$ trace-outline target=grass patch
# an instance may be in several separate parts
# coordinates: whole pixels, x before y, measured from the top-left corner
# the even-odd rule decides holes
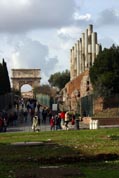
[[[10,177],[13,178],[17,178],[17,173],[21,170],[23,171],[28,170],[30,171],[36,169],[38,170],[41,166],[46,165],[57,165],[67,167],[71,166],[72,168],[75,167],[80,168],[81,173],[82,177],[87,177],[96,178],[100,177],[102,178],[111,177],[115,178],[119,176],[119,164],[118,160],[119,154],[119,131],[117,128],[112,129],[86,130],[60,131],[32,133],[30,132],[26,133],[0,133],[0,178],[6,178]],[[25,145],[14,145],[10,144],[16,142],[41,142],[41,144],[33,146]],[[33,177],[31,172],[31,178]]]

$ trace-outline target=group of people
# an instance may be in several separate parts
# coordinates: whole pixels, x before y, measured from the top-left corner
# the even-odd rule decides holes
[[[50,121],[50,129],[53,130],[57,130],[62,129],[61,124],[61,118],[59,114],[57,115],[51,116]]]
[[[79,123],[81,120],[80,114],[77,113],[73,111],[74,112],[69,111],[65,112],[63,111],[59,113],[58,114],[58,115],[51,116],[50,121],[51,130],[57,130],[62,129],[69,130],[69,126],[70,127],[69,125],[74,125],[73,126],[75,125],[75,127],[78,131],[79,127]]]
[[[81,118],[79,114],[77,113],[68,111],[66,112],[63,111],[58,113],[59,114],[55,114],[50,110],[51,111],[47,110],[49,109],[43,108],[42,113],[42,123],[45,124],[46,124],[46,119],[48,124],[49,121],[50,128],[51,132],[53,130],[60,130],[62,129],[69,130],[69,125],[73,125],[74,126],[75,124],[75,127],[78,131],[79,127],[79,123],[81,120]],[[33,118],[32,127],[33,131],[40,131],[40,124],[38,120],[39,120],[39,118],[37,114],[38,113],[35,113]]]
[[[74,128],[79,129],[79,125],[80,117],[76,112],[72,111],[62,111],[58,113],[54,112],[49,108],[45,106],[40,105],[36,100],[29,100],[25,102],[23,101],[25,100],[21,100],[16,104],[15,102],[15,106],[13,111],[12,109],[9,113],[5,112],[4,113],[0,113],[0,132],[4,131],[5,133],[7,129],[7,126],[16,126],[20,123],[26,124],[31,121],[31,126],[33,131],[40,131],[40,128],[41,124],[44,125],[49,124],[50,128],[50,130],[59,130],[63,129],[68,130],[71,124],[77,126]]]

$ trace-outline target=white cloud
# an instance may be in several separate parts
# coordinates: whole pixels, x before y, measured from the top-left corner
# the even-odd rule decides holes
[[[12,52],[11,59],[12,68],[15,68],[20,67],[20,61],[18,60],[19,56],[19,52],[14,52],[13,54]]]
[[[51,73],[54,69],[56,65],[58,62],[57,57],[49,57],[49,51],[47,46],[40,43],[41,42],[35,41],[30,40],[32,39],[25,38],[23,41],[23,45],[18,48],[15,53],[12,54],[12,65],[16,67],[14,68],[37,68],[41,69],[41,73],[47,77],[48,78]]]
[[[61,27],[62,25],[71,24],[72,22],[72,15],[74,12],[75,4],[74,0],[64,0],[66,1],[60,0],[21,0],[17,1],[13,0],[3,0],[1,1],[0,2],[0,31],[3,32],[7,32],[11,33],[18,32],[25,32],[33,29],[44,28],[50,28]]]
[[[76,11],[73,16],[75,20],[84,20],[89,21],[91,18],[91,14],[87,13],[84,15],[79,15],[78,11],[77,13]]]
[[[2,50],[0,55],[1,59],[4,58],[7,63],[9,74],[10,78],[11,76],[11,69],[22,68],[27,68],[25,69],[32,68],[37,68],[41,69],[41,75],[42,79],[41,82],[48,80],[52,72],[53,74],[58,64],[58,58],[57,56],[52,54],[52,56],[51,57],[50,52],[48,46],[43,44],[40,42],[35,40],[31,40],[31,39],[24,36],[14,37],[12,40],[10,35],[6,40],[2,41],[0,41],[0,47],[1,47],[3,43],[5,47],[6,45],[6,48]],[[9,54],[5,55],[7,50],[8,51],[9,51]],[[12,50],[9,50],[10,48]]]
[[[64,40],[67,40],[65,39],[70,40],[75,40],[79,37],[81,32],[81,28],[75,26],[72,26],[68,27],[64,27],[60,29],[57,31],[58,37]]]
[[[119,9],[114,9],[115,16],[119,17]]]
[[[103,27],[107,25],[112,25],[110,26],[114,25],[112,26],[118,26],[119,24],[119,11],[116,9],[111,9],[113,8],[109,9],[106,9],[100,12],[99,16],[96,20],[96,25],[99,26],[103,26]]]
[[[20,1],[12,0],[1,0],[0,3],[2,7],[6,7],[7,6],[8,7],[14,5],[14,6],[25,5],[30,3],[30,0],[18,0]]]

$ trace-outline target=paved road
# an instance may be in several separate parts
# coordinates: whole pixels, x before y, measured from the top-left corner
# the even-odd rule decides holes
[[[31,125],[32,124],[29,125],[25,123],[23,124],[22,124],[15,126],[10,126],[7,128],[7,132],[33,132]],[[50,131],[50,127],[49,124],[43,125],[42,123],[40,126],[40,131]],[[80,125],[80,129],[89,129],[88,126],[85,125],[81,123]],[[73,130],[76,128],[69,128]]]

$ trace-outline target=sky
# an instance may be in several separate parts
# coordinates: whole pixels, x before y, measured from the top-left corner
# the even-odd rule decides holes
[[[64,71],[67,69],[70,69],[70,50],[74,44],[81,37],[81,33],[85,31],[89,24],[93,24],[93,29],[98,35],[98,43],[102,44],[103,49],[105,47],[109,48],[112,44],[119,45],[119,0],[104,0],[106,1],[98,0],[16,0],[0,0],[0,58],[2,63],[3,57],[7,63],[9,77],[11,77],[11,69],[24,68],[33,69],[37,68],[41,70],[41,84],[47,84],[51,74]]]

